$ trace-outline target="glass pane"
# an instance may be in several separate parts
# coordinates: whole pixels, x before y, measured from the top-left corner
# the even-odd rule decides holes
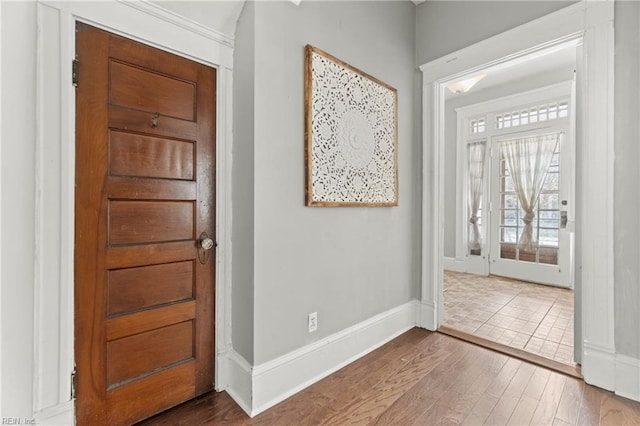
[[[502,116],[497,116],[496,121],[497,119],[497,128],[500,129],[503,127],[503,120]]]
[[[509,175],[509,171],[505,160],[501,160],[500,170],[501,174],[501,176],[507,176]]]
[[[527,110],[523,110],[522,112],[521,110],[520,116],[521,124],[524,125],[528,124],[529,120],[528,112]]]
[[[549,104],[548,116],[549,120],[558,118],[557,117],[557,104],[551,104],[550,106]]]
[[[556,219],[544,219],[540,218],[539,222],[539,226],[542,228],[558,228],[560,222]]]
[[[560,212],[557,210],[540,210],[539,212],[539,216],[542,221],[542,219],[549,220],[559,220],[560,216]]]
[[[520,116],[519,112],[513,112],[512,115],[512,124],[513,126],[517,126],[520,125]]]
[[[545,106],[541,106],[539,109],[539,121],[546,121],[547,119],[547,107]]]
[[[505,209],[517,209],[518,205],[517,196],[514,194],[504,193],[506,194],[502,194],[502,208]]]
[[[517,210],[503,210],[502,213],[502,221],[501,225],[510,226],[516,226],[518,225]]]
[[[559,164],[560,160],[559,153],[556,153],[552,158],[548,172],[551,173],[558,173],[559,171]]]
[[[538,109],[536,108],[531,108],[530,111],[530,122],[533,123],[537,122],[538,120]]]
[[[511,127],[511,115],[509,114],[505,114],[504,117],[504,127],[506,128]]]
[[[554,194],[541,194],[539,200],[539,208],[547,210],[558,210],[558,194],[556,193]]]
[[[567,117],[568,115],[568,104],[565,102],[559,104],[559,117]]]
[[[522,219],[525,217],[525,212],[521,209],[518,210],[519,218],[521,219],[520,224],[520,226],[524,226],[524,223]],[[534,223],[535,225],[535,222]]]
[[[502,178],[504,182],[503,191],[506,192],[513,192],[515,191],[513,183],[513,180],[511,176],[506,176]]]
[[[548,173],[546,177],[545,182],[543,186],[543,190],[550,191],[559,189],[559,173]]]
[[[558,235],[559,231],[556,229],[540,229],[539,238],[539,245],[543,246],[547,246],[558,247]]]
[[[501,242],[517,243],[517,228],[507,227],[501,229]]]

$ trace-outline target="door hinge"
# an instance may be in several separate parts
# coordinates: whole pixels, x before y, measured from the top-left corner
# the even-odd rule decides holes
[[[71,374],[71,395],[70,395],[72,400],[76,398],[76,389],[77,375],[77,371],[75,367]]]
[[[74,87],[78,87],[78,72],[79,62],[77,58],[72,61],[72,83]]]

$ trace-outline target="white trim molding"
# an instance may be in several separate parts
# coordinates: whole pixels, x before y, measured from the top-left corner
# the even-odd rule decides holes
[[[618,354],[616,357],[616,370],[615,374],[616,388],[615,393],[623,397],[637,401],[640,401],[640,359],[630,357]]]
[[[316,382],[374,350],[417,325],[416,320],[418,316],[419,304],[416,299],[407,303],[379,314],[362,322],[270,361],[253,367],[243,358],[232,350],[227,352],[221,362],[229,364],[226,390],[229,394],[249,416],[253,417]]]
[[[577,157],[581,163],[577,169],[577,186],[576,201],[580,215],[576,220],[580,258],[576,258],[576,268],[580,269],[580,277],[576,276],[576,287],[581,279],[583,313],[582,334],[587,356],[583,357],[583,372],[587,382],[601,387],[615,389],[615,363],[606,363],[603,372],[596,364],[597,360],[605,361],[611,354],[615,354],[613,296],[613,147],[614,105],[613,56],[614,52],[613,27],[613,1],[596,2],[584,0],[553,13],[433,61],[420,67],[423,73],[423,184],[424,191],[423,212],[423,276],[421,302],[423,306],[434,306],[435,328],[439,325],[442,316],[443,216],[443,160],[444,84],[461,77],[492,67],[497,67],[557,48],[582,41],[578,57],[578,79],[584,79],[580,86],[578,108],[582,115],[578,130]],[[429,322],[423,316],[422,326],[427,327]]]
[[[224,372],[224,376],[219,378],[224,382],[224,388],[234,401],[249,415],[251,415],[252,409],[252,373],[253,367],[240,355],[232,349],[231,349],[219,355],[219,361],[221,368]]]
[[[231,348],[231,178],[232,124],[231,107],[233,52],[233,37],[212,30],[147,1],[62,2],[42,0],[37,3],[38,34],[37,59],[36,220],[36,237],[34,253],[35,283],[35,298],[33,412],[39,424],[73,424],[74,404],[70,397],[70,375],[74,368],[74,289],[75,129],[75,90],[71,83],[71,64],[75,54],[75,23],[81,21],[216,68],[218,72],[217,98],[216,189],[217,205],[216,220],[217,246],[216,269],[216,390],[224,390],[227,384],[226,379],[236,373],[225,370],[233,364],[221,361]]]
[[[585,341],[583,345],[583,356],[582,371],[585,382],[607,390],[614,391],[616,387],[616,357],[615,350],[611,350],[610,348]]]
[[[462,272],[461,273],[467,272],[467,264],[466,259],[460,259],[452,257],[443,257],[442,264],[444,271]]]

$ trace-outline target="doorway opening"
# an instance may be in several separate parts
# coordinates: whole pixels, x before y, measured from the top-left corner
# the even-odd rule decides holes
[[[421,327],[435,331],[441,325],[444,307],[442,282],[444,235],[444,200],[448,195],[444,189],[444,109],[445,85],[473,75],[480,70],[524,57],[554,47],[573,42],[577,48],[576,109],[577,121],[576,168],[575,251],[574,289],[576,302],[574,309],[576,318],[580,318],[580,327],[575,327],[575,352],[580,358],[584,380],[596,386],[612,390],[617,388],[615,372],[618,365],[615,354],[614,299],[613,167],[614,159],[614,8],[612,3],[580,1],[555,12],[442,57],[421,65],[423,80],[423,180],[422,280],[419,319]]]
[[[521,356],[536,362],[546,359],[543,364],[577,371],[581,349],[576,337],[581,335],[574,311],[574,243],[575,165],[576,58],[581,39],[577,38],[517,59],[473,71],[474,75],[482,77],[471,90],[460,92],[456,83],[472,77],[469,73],[440,83],[444,93],[444,193],[457,195],[444,198],[441,300],[439,323],[442,331],[466,335],[480,343],[486,341],[495,346],[517,351]]]

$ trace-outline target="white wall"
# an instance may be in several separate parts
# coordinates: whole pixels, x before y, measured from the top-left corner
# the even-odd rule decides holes
[[[2,263],[1,336],[2,342],[1,367],[1,416],[31,416],[33,395],[32,386],[33,380],[34,274],[35,178],[35,127],[36,37],[36,9],[34,3],[1,2],[2,60],[2,99],[1,160],[2,236],[1,245]]]
[[[510,95],[528,91],[558,83],[573,80],[574,65],[562,68],[555,69],[521,79],[517,79],[504,84],[477,91],[472,90],[467,94],[459,97],[454,96],[445,101],[445,176],[444,185],[446,194],[456,194],[457,189],[456,182],[457,156],[457,115],[455,109]],[[456,205],[457,197],[445,197],[444,210],[445,221],[444,226],[444,257],[456,257]],[[466,210],[466,204],[459,207]]]
[[[304,2],[298,7],[289,2],[256,2],[255,6],[254,145],[254,314],[253,359],[256,366],[379,314],[418,297],[420,276],[420,205],[418,180],[420,152],[416,147],[415,120],[419,119],[414,106],[420,88],[415,85],[414,6],[408,2],[377,2],[374,7],[366,2]],[[303,72],[304,46],[309,43],[316,46],[384,81],[398,89],[399,109],[399,164],[400,206],[395,208],[313,208],[304,206],[304,119]],[[319,330],[312,334],[307,333],[307,314],[318,311]],[[237,36],[243,38],[241,21]],[[241,118],[235,115],[236,129]]]

